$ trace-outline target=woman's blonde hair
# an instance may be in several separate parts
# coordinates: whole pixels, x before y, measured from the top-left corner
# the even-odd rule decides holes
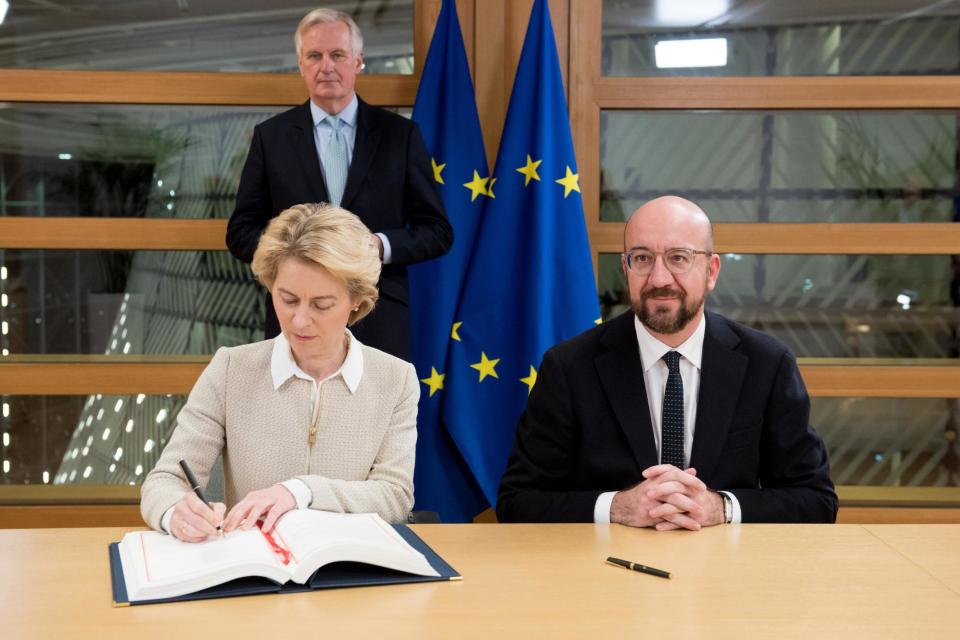
[[[280,262],[287,257],[293,257],[308,263],[317,264],[345,284],[357,309],[351,312],[348,322],[350,326],[371,312],[378,297],[377,283],[380,276],[381,266],[378,249],[370,231],[357,216],[344,209],[324,203],[308,203],[290,207],[271,220],[260,239],[251,264],[254,275],[267,289],[271,289],[276,278]]]

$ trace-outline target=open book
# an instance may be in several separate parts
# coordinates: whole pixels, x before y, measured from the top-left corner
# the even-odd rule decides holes
[[[279,586],[291,582],[310,588],[412,581],[396,577],[395,571],[429,580],[449,579],[457,574],[404,525],[391,526],[375,514],[338,514],[307,509],[290,511],[279,519],[272,533],[266,535],[257,526],[247,531],[237,531],[200,543],[185,543],[169,535],[153,531],[128,532],[111,555],[118,556],[122,576],[114,575],[116,602],[117,578],[122,577],[125,586],[124,602],[157,601],[199,592],[243,578],[254,577],[265,578]],[[370,564],[395,580],[345,580],[342,584],[311,580],[320,568],[331,563],[344,562]],[[199,597],[216,597],[281,590],[260,587],[235,589]],[[432,556],[434,565],[409,542],[414,543]]]

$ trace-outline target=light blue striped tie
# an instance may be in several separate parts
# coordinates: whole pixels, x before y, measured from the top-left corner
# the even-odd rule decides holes
[[[327,116],[326,119],[333,129],[332,135],[325,152],[324,165],[326,176],[327,189],[330,203],[339,206],[342,200],[345,188],[349,166],[346,138],[343,131],[344,121],[336,116]]]

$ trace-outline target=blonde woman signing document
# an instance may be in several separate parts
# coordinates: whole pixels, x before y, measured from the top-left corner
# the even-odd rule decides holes
[[[261,238],[252,263],[253,273],[270,292],[282,330],[277,338],[243,346],[219,349],[194,386],[166,448],[142,486],[141,512],[147,524],[187,542],[201,542],[218,533],[254,527],[261,519],[263,532],[270,533],[279,517],[290,510],[307,508],[340,513],[376,513],[389,522],[405,521],[413,502],[413,478],[419,389],[413,365],[360,343],[347,328],[374,309],[381,263],[369,230],[350,212],[330,205],[305,204],[292,207],[271,221]],[[178,461],[185,460],[197,476],[198,485],[206,486],[214,461],[223,453],[226,503],[205,504],[188,486]]]

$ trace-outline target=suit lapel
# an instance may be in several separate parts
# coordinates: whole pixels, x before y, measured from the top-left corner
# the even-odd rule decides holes
[[[380,130],[373,118],[371,118],[371,107],[358,98],[358,109],[356,135],[351,163],[349,169],[342,202],[343,207],[349,209],[353,199],[355,198],[375,156],[380,139]]]
[[[708,481],[720,460],[720,456],[730,424],[733,419],[748,363],[748,357],[734,350],[740,340],[729,328],[721,317],[708,312],[705,318],[706,322],[696,423],[690,466],[696,468],[700,478]]]
[[[318,156],[313,131],[313,121],[308,101],[298,108],[294,121],[288,130],[288,139],[294,150],[298,161],[305,175],[314,203],[328,200],[327,191]]]
[[[610,404],[635,458],[641,470],[656,464],[658,460],[646,394],[642,367],[632,313],[628,311],[608,323],[608,329],[601,338],[601,344],[607,349],[595,358],[595,366]]]

